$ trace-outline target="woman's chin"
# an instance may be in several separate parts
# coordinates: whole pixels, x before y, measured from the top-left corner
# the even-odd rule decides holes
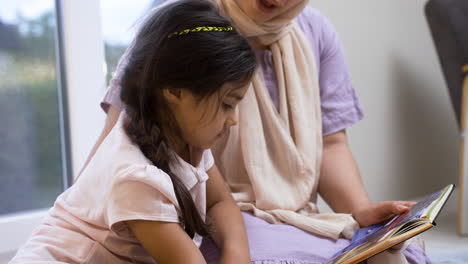
[[[255,13],[252,18],[252,20],[256,21],[258,23],[266,22],[274,17],[276,12],[277,12],[278,7],[269,7],[262,3],[262,0],[257,0],[256,2]]]
[[[273,6],[269,6],[264,3],[264,0],[257,0],[256,3],[257,10],[265,14],[269,14],[270,15],[274,13],[278,8],[279,7]]]

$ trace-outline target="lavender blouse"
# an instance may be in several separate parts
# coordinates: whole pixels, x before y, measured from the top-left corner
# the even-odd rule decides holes
[[[317,10],[307,6],[304,11],[296,18],[296,21],[305,34],[309,41],[315,55],[319,78],[322,115],[323,135],[325,136],[349,127],[363,118],[363,112],[353,87],[345,61],[343,49],[339,38],[331,23]],[[278,109],[279,101],[273,57],[271,51],[267,50],[255,50],[259,59],[259,64],[263,71],[266,85],[272,100]],[[127,51],[120,61],[115,74],[101,103],[102,108],[107,112],[108,106],[111,105],[120,109],[122,108],[122,104],[120,100],[120,80],[126,61],[126,57]]]

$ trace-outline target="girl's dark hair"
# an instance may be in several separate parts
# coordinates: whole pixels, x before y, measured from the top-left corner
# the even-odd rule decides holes
[[[197,32],[169,37],[171,33],[202,26],[228,27],[232,25],[225,17],[221,16],[217,8],[208,0],[182,0],[162,7],[146,18],[135,39],[121,80],[121,99],[124,104],[128,117],[124,124],[124,129],[130,138],[153,164],[167,173],[171,178],[181,210],[181,220],[188,235],[193,238],[195,232],[203,236],[208,234],[207,224],[202,220],[189,192],[179,178],[171,171],[169,164],[176,160],[169,150],[175,140],[181,137],[180,130],[163,96],[163,89],[172,88],[187,89],[201,100],[217,93],[224,84],[229,83],[246,84],[252,77],[256,67],[255,55],[247,40],[235,30],[229,31]]]

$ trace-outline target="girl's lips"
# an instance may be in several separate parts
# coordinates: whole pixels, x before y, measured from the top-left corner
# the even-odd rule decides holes
[[[223,128],[221,132],[220,131],[216,138],[217,139],[221,138],[222,137],[228,132],[229,128]]]
[[[273,4],[271,4],[268,0],[257,0],[257,5],[259,9],[263,12],[264,12],[268,13],[272,11],[277,7]]]
[[[222,137],[225,133],[227,131],[224,130],[220,132],[216,137],[216,139],[218,139]]]

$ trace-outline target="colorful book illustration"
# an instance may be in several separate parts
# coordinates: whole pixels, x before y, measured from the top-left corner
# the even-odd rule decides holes
[[[367,259],[415,236],[435,226],[435,220],[442,208],[445,204],[454,189],[454,185],[452,184],[428,196],[417,203],[407,212],[396,216],[391,219],[379,224],[374,225],[357,230],[354,235],[350,245],[335,254],[327,264],[349,264],[358,263]]]

